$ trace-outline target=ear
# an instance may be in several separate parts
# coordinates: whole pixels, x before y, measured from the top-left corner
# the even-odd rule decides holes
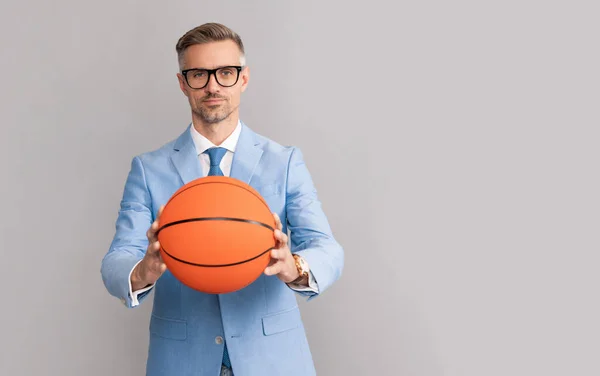
[[[246,67],[244,67],[240,73],[240,79],[242,83],[241,88],[241,92],[243,92],[245,91],[249,81],[250,75],[250,69],[247,65]]]
[[[177,72],[177,76],[179,83],[181,91],[183,92],[186,97],[189,97],[188,88],[184,78],[182,74],[178,73]]]

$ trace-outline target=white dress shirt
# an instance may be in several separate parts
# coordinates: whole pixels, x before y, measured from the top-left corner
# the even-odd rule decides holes
[[[233,157],[241,131],[241,123],[238,119],[238,124],[232,133],[219,145],[215,145],[209,140],[198,132],[193,125],[190,129],[191,136],[194,143],[202,170],[203,176],[207,176],[210,169],[210,159],[208,154],[203,152],[210,148],[218,146],[227,149],[219,165],[224,175],[229,177],[230,173]],[[318,292],[318,286],[311,271],[309,274],[309,286],[287,284],[292,289],[298,291],[309,291]],[[131,284],[131,274],[139,262],[138,262],[131,271],[129,277],[129,292],[132,299],[132,305],[136,307],[139,303],[138,298],[139,294],[147,291],[154,287],[154,284],[133,292]]]

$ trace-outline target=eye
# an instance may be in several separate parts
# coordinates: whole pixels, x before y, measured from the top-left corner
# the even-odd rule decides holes
[[[229,76],[234,74],[233,69],[227,68],[219,71],[220,75],[225,76]]]

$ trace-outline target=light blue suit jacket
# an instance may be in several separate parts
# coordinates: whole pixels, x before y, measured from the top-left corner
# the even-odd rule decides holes
[[[306,376],[316,374],[295,294],[307,294],[309,300],[321,294],[341,276],[344,262],[343,249],[334,238],[299,148],[282,146],[254,132],[242,122],[242,128],[232,163],[230,177],[246,182],[259,191],[270,207],[282,220],[284,233],[290,229],[290,249],[307,260],[318,286],[318,294],[310,292],[295,292],[276,277],[262,275],[251,285],[234,293],[214,295],[198,292],[182,284],[167,270],[154,285],[154,301],[149,327],[150,337],[146,376],[219,376],[224,346],[218,337],[225,338],[235,376]],[[128,308],[133,306],[129,294],[129,274],[133,267],[144,255],[147,245],[146,232],[153,221],[159,207],[167,202],[173,193],[184,184],[203,176],[198,158],[188,127],[180,137],[158,149],[133,158],[116,223],[116,233],[108,251],[102,261],[101,270],[103,281],[109,293],[123,301]],[[149,296],[147,292],[139,297],[140,304]]]

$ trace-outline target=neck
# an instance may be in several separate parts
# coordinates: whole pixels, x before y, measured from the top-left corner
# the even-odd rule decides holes
[[[206,123],[193,114],[192,115],[192,122],[195,129],[214,144],[218,146],[228,137],[233,133],[238,123],[238,115],[232,113],[230,116],[218,123]]]

